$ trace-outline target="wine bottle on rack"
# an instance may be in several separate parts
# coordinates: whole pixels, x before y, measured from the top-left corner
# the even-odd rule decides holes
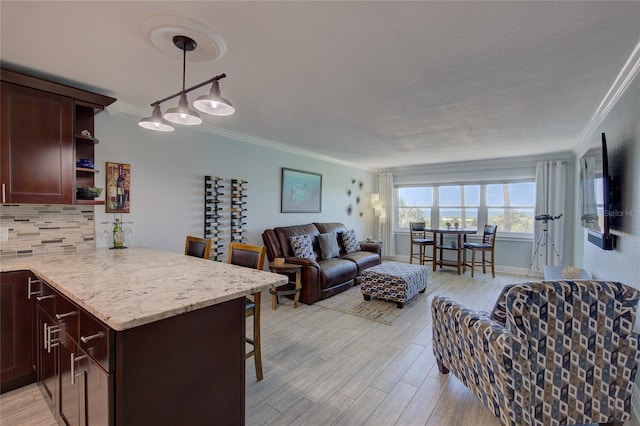
[[[207,211],[219,211],[224,209],[221,207],[216,207],[208,206],[204,209]]]

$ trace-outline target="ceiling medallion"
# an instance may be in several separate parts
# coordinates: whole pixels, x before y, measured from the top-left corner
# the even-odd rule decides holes
[[[220,35],[202,23],[186,18],[174,16],[151,16],[142,20],[139,26],[139,31],[154,46],[160,51],[167,55],[175,58],[182,59],[182,51],[177,49],[172,38],[177,35],[185,36],[193,40],[198,48],[189,54],[189,61],[194,62],[207,62],[212,61],[223,56],[226,51],[227,47],[225,42]]]

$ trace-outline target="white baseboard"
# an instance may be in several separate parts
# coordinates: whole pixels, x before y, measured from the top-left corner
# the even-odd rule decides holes
[[[533,273],[527,277],[528,268],[513,267],[497,265],[495,266],[496,272],[518,275],[522,275],[526,277],[523,282],[531,279],[535,279],[543,277],[541,274]],[[389,256],[383,257],[383,260],[392,261],[409,262],[409,256],[399,255]]]

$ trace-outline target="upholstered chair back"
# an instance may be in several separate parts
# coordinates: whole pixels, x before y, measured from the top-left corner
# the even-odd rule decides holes
[[[514,380],[525,385],[513,388],[515,400],[530,400],[530,411],[515,404],[516,418],[522,418],[526,424],[534,424],[536,420],[546,425],[566,415],[579,417],[572,419],[577,423],[588,423],[594,414],[598,413],[606,418],[621,407],[608,406],[614,401],[630,404],[635,370],[639,360],[637,336],[633,331],[640,291],[620,283],[592,281],[554,281],[516,285],[509,289],[506,295],[506,327],[523,342],[530,371],[514,371]]]

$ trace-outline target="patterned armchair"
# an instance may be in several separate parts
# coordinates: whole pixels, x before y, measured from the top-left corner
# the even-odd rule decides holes
[[[630,418],[632,392],[640,354],[639,337],[633,330],[640,291],[620,283],[584,280],[580,281],[545,281],[506,286],[491,313],[469,310],[448,298],[434,297],[432,305],[434,352],[441,373],[453,372],[505,425],[557,425],[590,423],[620,424]]]

